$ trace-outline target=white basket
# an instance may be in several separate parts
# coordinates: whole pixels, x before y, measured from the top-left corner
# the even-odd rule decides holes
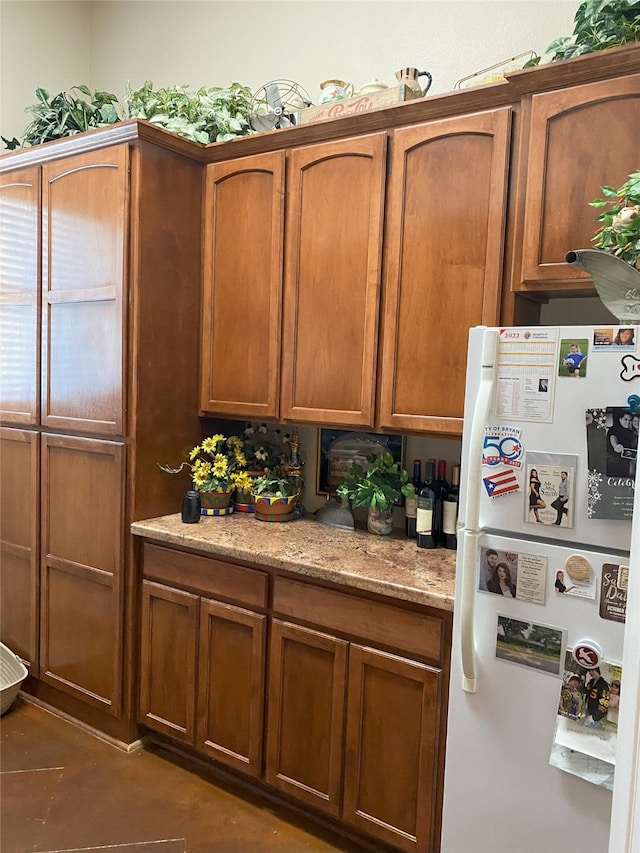
[[[2,715],[10,708],[17,696],[22,683],[29,673],[21,660],[6,646],[0,642],[0,715]]]

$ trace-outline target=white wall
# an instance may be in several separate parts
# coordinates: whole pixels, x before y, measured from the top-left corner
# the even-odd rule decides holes
[[[157,86],[183,83],[193,86],[225,86],[236,80],[254,89],[271,79],[284,77],[299,81],[316,101],[321,81],[335,76],[350,80],[358,87],[375,76],[390,85],[395,82],[394,71],[406,65],[428,70],[433,74],[432,94],[450,91],[458,79],[529,49],[542,54],[554,37],[571,34],[578,0],[232,0],[149,2],[138,0],[95,2],[50,2],[2,0],[0,7],[1,42],[0,69],[0,130],[5,137],[20,136],[30,120],[22,110],[35,101],[35,88],[40,85],[55,93],[81,82],[122,96],[128,79],[136,89],[148,78]]]
[[[53,95],[90,80],[90,46],[91,42],[90,3],[80,2],[19,2],[4,0],[0,4],[0,132],[5,138],[20,137],[33,117],[24,111],[26,107],[36,102],[35,90],[39,87],[45,88]]]

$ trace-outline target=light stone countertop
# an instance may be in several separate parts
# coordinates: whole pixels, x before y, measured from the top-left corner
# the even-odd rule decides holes
[[[154,541],[191,549],[251,564],[270,567],[449,611],[453,610],[455,586],[455,551],[444,549],[418,549],[415,540],[408,539],[399,530],[388,536],[375,535],[361,530],[350,531],[328,526],[306,518],[284,523],[270,523],[258,521],[251,514],[237,513],[226,517],[203,517],[198,524],[184,524],[179,513],[132,523],[132,533]]]

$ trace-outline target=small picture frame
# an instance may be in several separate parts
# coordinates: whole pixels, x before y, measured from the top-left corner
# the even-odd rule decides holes
[[[322,429],[318,430],[318,449],[316,495],[335,494],[337,488],[344,479],[344,473],[354,461],[366,467],[367,463],[366,456],[371,453],[390,452],[394,460],[404,467],[404,441],[402,436],[355,432],[350,430]]]

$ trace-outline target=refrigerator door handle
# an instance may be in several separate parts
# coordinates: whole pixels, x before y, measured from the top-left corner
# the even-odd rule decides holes
[[[481,375],[470,430],[469,453],[467,472],[467,490],[461,584],[461,650],[463,677],[461,686],[465,692],[475,693],[477,682],[476,655],[474,645],[474,612],[476,589],[476,557],[479,538],[482,532],[479,528],[480,502],[482,483],[482,460],[485,431],[490,412],[495,380],[496,357],[499,337],[497,329],[486,329],[483,336]]]

